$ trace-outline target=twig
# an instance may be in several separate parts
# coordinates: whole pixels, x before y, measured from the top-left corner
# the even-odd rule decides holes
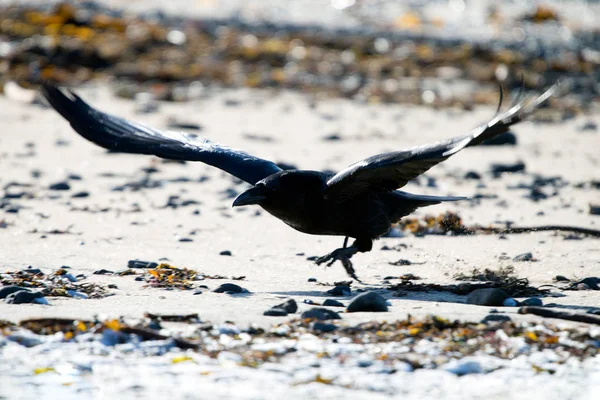
[[[600,325],[600,316],[589,314],[576,313],[564,311],[557,311],[550,308],[544,307],[526,306],[519,309],[519,314],[532,314],[540,316],[546,318],[554,318],[586,323]]]

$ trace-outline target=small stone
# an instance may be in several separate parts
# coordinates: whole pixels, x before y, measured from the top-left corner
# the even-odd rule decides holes
[[[516,256],[513,259],[513,261],[520,262],[525,262],[534,261],[534,258],[532,253],[531,252],[527,252]]]
[[[480,180],[482,178],[480,174],[474,171],[469,171],[464,175],[464,179]]]
[[[98,275],[109,275],[115,273],[112,271],[104,269],[100,269],[93,272],[93,274]]]
[[[5,298],[5,302],[9,304],[19,304],[34,303],[38,302],[37,300],[45,298],[42,293],[38,292],[33,292],[26,290],[22,290],[12,293]],[[44,299],[45,303],[42,302],[42,304],[47,304],[47,301]]]
[[[320,322],[316,322],[312,325],[312,329],[319,332],[323,332],[326,333],[335,331],[338,327],[332,324],[329,324]]]
[[[514,307],[519,306],[519,302],[513,298],[508,298],[503,301],[503,306],[508,307]]]
[[[326,293],[332,296],[350,296],[351,294],[351,289],[349,286],[343,285],[339,285],[337,286],[336,286],[332,289],[328,290]]]
[[[232,252],[228,250],[224,250],[219,253],[219,255],[224,256],[232,256]]]
[[[571,282],[569,281],[571,280],[566,277],[561,275],[557,275],[554,279],[556,280],[554,281],[560,282],[558,281]]]
[[[29,289],[14,285],[9,285],[11,286],[6,286],[1,288],[0,291],[0,299],[4,299],[5,298],[13,293],[21,291],[30,291]]]
[[[524,300],[521,302],[520,303],[521,306],[539,306],[539,307],[543,306],[543,301],[539,298],[532,297]]]
[[[288,312],[284,309],[280,307],[276,306],[268,310],[263,313],[263,315],[268,316],[273,316],[277,317],[286,316],[288,315]]]
[[[193,242],[193,239],[189,238],[181,238],[177,241],[182,242]]]
[[[304,319],[329,320],[330,319],[341,319],[341,316],[336,312],[323,308],[319,307],[315,307],[306,311],[301,314],[301,318]]]
[[[323,303],[322,305],[324,306],[335,307],[344,307],[346,306],[342,303],[336,300],[330,299],[326,299]]]
[[[387,301],[384,297],[375,292],[366,292],[354,298],[347,308],[347,312],[384,312],[388,311]]]
[[[71,196],[73,198],[86,198],[90,196],[90,193],[86,191],[81,191],[76,193]]]
[[[308,277],[308,282],[317,282],[317,279],[313,277],[309,278]]]
[[[225,293],[227,292],[236,294],[238,293],[247,292],[247,290],[243,288],[238,285],[230,283],[224,283],[212,291],[215,293]]]
[[[133,279],[136,281],[145,281],[144,277],[140,276],[138,276]]]
[[[599,287],[600,280],[599,278],[593,277],[588,277],[578,282],[579,284],[583,284],[587,285],[590,289],[595,290],[600,290],[600,285]]]
[[[477,289],[470,293],[467,297],[467,304],[471,304],[485,306],[504,306],[504,300],[510,297],[504,290],[495,288],[485,288],[481,289]]]
[[[589,214],[592,215],[600,215],[600,204],[590,204],[589,207]]]
[[[504,173],[510,173],[521,172],[525,171],[525,164],[522,162],[518,162],[513,164],[492,164],[491,169],[492,174],[494,177],[498,177]]]
[[[298,309],[298,305],[294,299],[290,299],[285,302],[275,306],[274,308],[280,308],[284,310],[288,313],[296,313]]]
[[[128,268],[133,269],[137,268],[152,269],[158,267],[158,263],[154,262],[145,261],[137,260],[129,260],[127,266]]]
[[[490,314],[481,320],[482,323],[497,322],[511,321],[511,319],[508,315],[496,314]]]
[[[68,182],[58,182],[53,184],[52,183],[49,187],[49,190],[60,191],[65,191],[70,190],[70,186]]]

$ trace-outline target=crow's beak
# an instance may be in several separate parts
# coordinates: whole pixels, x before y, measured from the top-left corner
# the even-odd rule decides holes
[[[266,197],[262,188],[260,187],[253,187],[248,190],[240,194],[233,202],[232,207],[251,205],[256,204],[260,204]]]

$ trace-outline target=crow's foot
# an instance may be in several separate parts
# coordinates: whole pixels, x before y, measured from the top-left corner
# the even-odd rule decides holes
[[[354,247],[348,247],[344,248],[339,248],[324,256],[318,258],[314,261],[318,266],[326,262],[328,267],[334,263],[339,260],[342,264],[346,271],[348,275],[357,281],[361,282],[355,273],[352,262],[350,260],[351,257],[358,252],[358,248]]]

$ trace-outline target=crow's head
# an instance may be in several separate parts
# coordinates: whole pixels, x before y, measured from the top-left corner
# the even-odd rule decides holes
[[[326,181],[323,177],[324,174],[311,171],[290,170],[278,172],[258,182],[251,188],[240,194],[233,202],[233,207],[249,205],[274,206],[282,208],[286,208],[301,207],[307,196],[320,195],[321,191],[324,186]]]

